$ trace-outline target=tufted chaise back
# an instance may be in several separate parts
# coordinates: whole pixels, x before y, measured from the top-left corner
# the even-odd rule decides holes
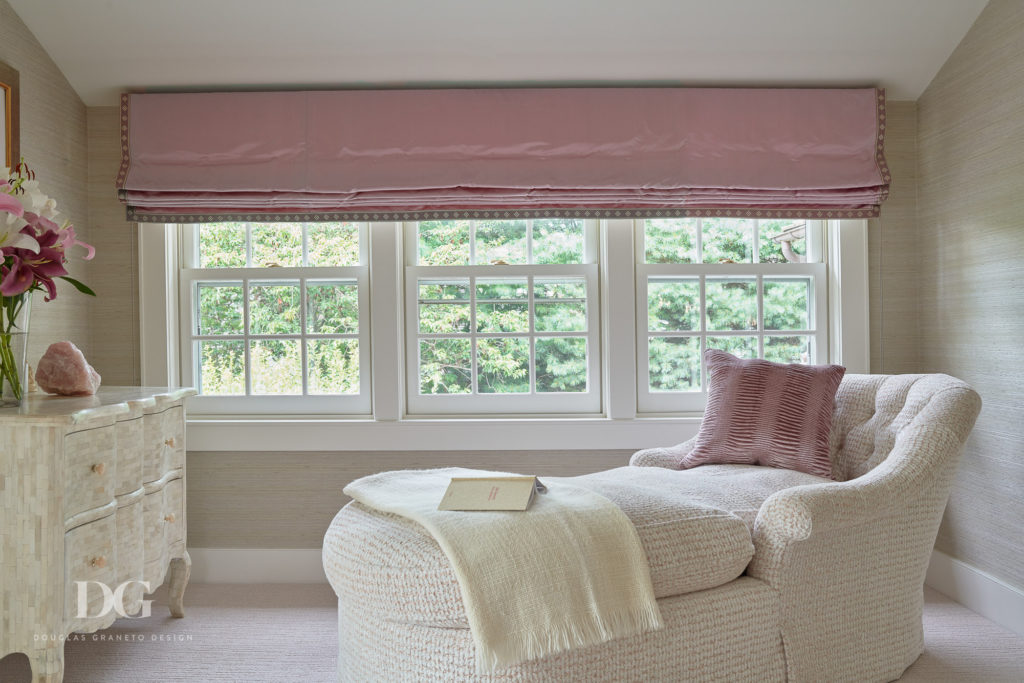
[[[845,376],[837,393],[830,441],[833,476],[839,481],[847,481],[862,476],[884,461],[893,449],[900,431],[910,426],[940,425],[953,431],[961,443],[966,439],[980,407],[980,398],[966,383],[945,374],[897,375],[854,375]]]

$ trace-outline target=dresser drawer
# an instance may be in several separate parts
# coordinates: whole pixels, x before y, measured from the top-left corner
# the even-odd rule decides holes
[[[143,447],[142,454],[143,482],[147,483],[155,481],[161,478],[165,472],[164,443],[164,418],[162,412],[143,415]]]
[[[142,417],[118,422],[116,426],[117,446],[117,472],[115,494],[122,495],[136,490],[143,484],[143,459],[144,427]]]
[[[185,528],[184,509],[184,485],[182,479],[176,479],[167,483],[164,489],[164,510],[165,532],[165,542],[172,554],[181,550],[176,546],[183,545]]]
[[[168,560],[167,546],[165,540],[165,529],[167,524],[164,520],[164,496],[162,487],[145,495],[143,502],[144,566],[143,573],[143,580],[149,583],[152,591],[162,584]]]
[[[111,514],[106,517],[83,525],[65,533],[65,573],[67,589],[65,596],[64,620],[67,630],[89,632],[108,626],[117,616],[114,609],[104,614],[105,593],[103,585],[110,591],[117,589],[115,555],[116,514]],[[85,604],[80,604],[79,595],[81,590],[85,591]],[[77,582],[86,582],[83,589]]]
[[[163,412],[163,421],[164,463],[164,472],[183,467],[185,463],[185,428],[183,408],[179,406],[171,408]]]
[[[116,450],[115,425],[72,433],[64,436],[64,514],[66,518],[78,513],[105,505],[113,499],[116,475]]]

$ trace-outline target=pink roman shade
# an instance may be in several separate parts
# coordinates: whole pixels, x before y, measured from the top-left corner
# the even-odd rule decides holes
[[[885,92],[870,89],[564,88],[127,94],[122,97],[122,162],[117,184],[131,220],[173,222],[196,220],[358,220],[546,214],[593,216],[720,215],[824,218],[876,216],[890,179],[883,152]]]

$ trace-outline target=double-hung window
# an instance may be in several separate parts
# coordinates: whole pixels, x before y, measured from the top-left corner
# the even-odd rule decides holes
[[[406,350],[407,411],[411,414],[552,413],[599,413],[601,409],[599,313],[597,285],[598,230],[594,220],[551,218],[545,219],[457,220],[425,221],[405,224]]]
[[[358,223],[263,223],[225,222],[182,226],[183,262],[180,279],[182,383],[199,389],[193,404],[198,413],[297,413],[370,414],[370,358],[369,330],[362,313],[368,310],[366,225]]]
[[[707,390],[707,370],[702,360],[704,351],[715,347],[745,358],[760,358],[783,363],[827,363],[827,319],[826,270],[821,258],[824,227],[820,221],[804,221],[721,218],[682,218],[639,220],[635,226],[636,254],[638,409],[642,413],[702,410]]]

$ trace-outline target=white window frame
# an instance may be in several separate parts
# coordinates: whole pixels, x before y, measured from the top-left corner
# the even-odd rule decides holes
[[[454,415],[465,417],[484,415],[571,415],[575,414],[596,415],[601,414],[601,347],[598,266],[599,224],[587,219],[584,223],[583,264],[551,265],[547,264],[428,266],[418,264],[418,222],[408,222],[403,225],[405,240],[405,378],[407,414],[411,416]],[[421,394],[419,390],[419,340],[427,338],[469,339],[471,343],[472,380],[475,389],[477,377],[476,342],[481,338],[527,338],[530,342],[531,378],[529,393],[503,394],[470,393],[466,394]],[[587,390],[583,392],[537,392],[534,379],[536,340],[558,336],[583,337],[587,339]],[[534,281],[538,279],[557,279],[561,277],[581,277],[587,282],[586,332],[537,332],[534,328]],[[524,332],[488,333],[476,331],[476,283],[478,279],[498,279],[503,278],[527,279],[530,330]],[[462,334],[422,334],[418,328],[418,288],[419,280],[469,280],[470,332]],[[471,226],[470,242],[470,263],[475,260],[475,237]]]
[[[698,432],[700,412],[637,415],[635,258],[632,219],[614,218],[600,221],[600,296],[603,355],[603,414],[587,416],[476,416],[469,420],[454,415],[435,418],[405,414],[405,374],[396,359],[404,358],[403,270],[401,222],[370,223],[370,296],[372,416],[330,415],[213,415],[200,412],[189,398],[188,445],[192,452],[368,452],[566,450],[578,452],[654,447],[681,442]],[[145,386],[181,386],[178,319],[180,244],[177,224],[143,224],[138,226],[140,346],[142,382]],[[869,372],[868,261],[868,220],[828,220],[827,254],[830,333],[828,362],[846,365],[847,374]]]
[[[703,411],[707,396],[707,371],[704,355],[709,337],[753,337],[757,339],[758,357],[763,357],[765,336],[805,336],[810,338],[813,363],[822,364],[829,358],[828,290],[827,266],[824,262],[822,244],[825,237],[825,224],[821,221],[807,221],[806,242],[808,249],[808,263],[645,263],[645,243],[644,220],[637,220],[634,225],[636,264],[636,323],[637,349],[636,372],[638,412],[644,414],[699,412]],[[696,337],[700,344],[701,386],[698,391],[651,391],[649,377],[649,341],[651,337]],[[699,325],[696,330],[681,332],[676,331],[652,332],[648,330],[648,285],[651,279],[693,279],[699,281]],[[707,329],[707,317],[704,313],[707,280],[716,278],[755,279],[758,319],[755,329],[731,331]],[[808,277],[810,281],[809,329],[774,331],[764,329],[763,318],[764,279],[787,276]],[[759,254],[759,227],[757,219],[753,219],[753,255]],[[699,260],[702,236],[699,222],[696,235]]]
[[[371,415],[370,327],[368,323],[369,295],[367,224],[359,223],[359,265],[333,266],[202,268],[198,265],[199,252],[198,231],[201,224],[184,224],[180,226],[182,264],[179,279],[179,325],[182,383],[197,387],[195,347],[206,336],[195,334],[194,325],[198,311],[194,307],[198,283],[219,282],[240,283],[243,289],[244,329],[241,335],[215,335],[209,339],[244,341],[246,395],[196,395],[190,402],[190,409],[205,414],[300,414]],[[293,339],[299,341],[301,362],[306,365],[308,341],[333,338],[354,339],[359,342],[359,392],[354,394],[312,395],[306,393],[306,378],[303,372],[303,395],[255,395],[251,393],[250,341],[264,339]],[[317,335],[304,332],[307,311],[306,282],[339,281],[356,283],[358,295],[359,324],[357,333],[327,335]],[[300,333],[285,335],[258,335],[249,331],[249,287],[275,281],[300,284]],[[303,239],[304,261],[308,245]],[[251,249],[251,235],[247,235],[247,246]]]

